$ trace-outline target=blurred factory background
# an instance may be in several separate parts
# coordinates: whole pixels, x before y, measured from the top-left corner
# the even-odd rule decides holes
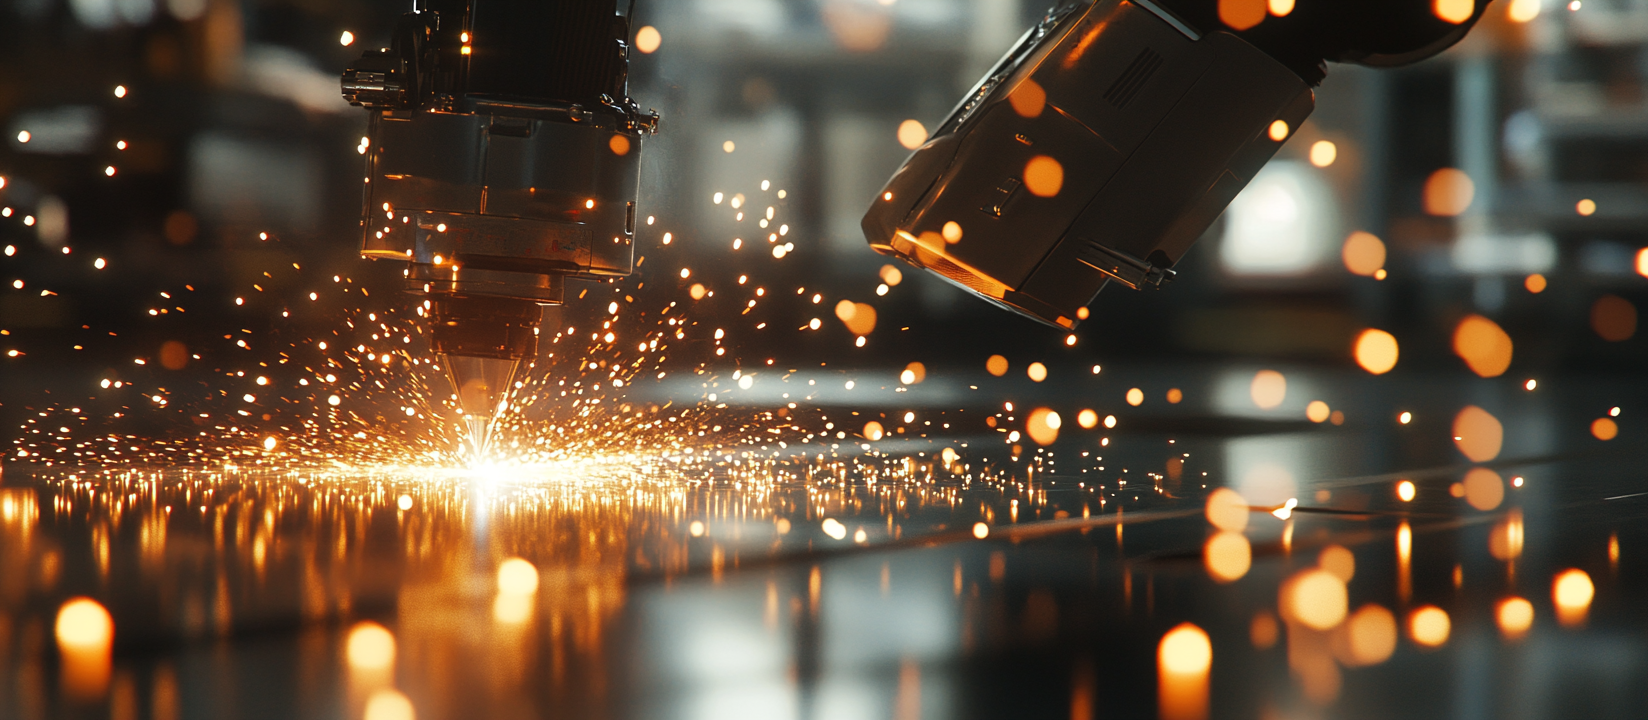
[[[1474,312],[1495,320],[1516,338],[1516,372],[1636,372],[1648,351],[1635,332],[1635,306],[1648,298],[1648,237],[1648,3],[1636,0],[1500,1],[1467,40],[1433,61],[1393,72],[1335,65],[1319,89],[1316,113],[1182,263],[1178,281],[1162,291],[1139,293],[1113,287],[1100,295],[1076,348],[1065,350],[1062,335],[1008,315],[915,271],[880,300],[883,334],[909,327],[880,346],[899,367],[916,348],[941,368],[1012,348],[1069,361],[1236,357],[1354,368],[1351,345],[1362,328],[1379,327],[1401,338],[1401,373],[1458,365],[1448,344],[1459,319]],[[286,0],[12,0],[0,10],[0,201],[11,213],[1,219],[0,328],[18,338],[68,338],[84,326],[127,324],[140,336],[143,302],[157,287],[185,284],[226,297],[276,263],[391,281],[400,268],[372,267],[356,258],[363,113],[339,99],[336,75],[363,47],[382,46],[403,3]],[[664,116],[663,132],[647,148],[641,209],[659,220],[641,234],[643,255],[671,231],[687,259],[700,253],[710,272],[755,272],[770,285],[822,287],[870,300],[885,260],[867,249],[857,225],[866,205],[890,172],[990,64],[1045,10],[1042,0],[641,0],[636,22],[659,30],[654,52],[634,55],[631,95]],[[777,205],[795,248],[788,262],[716,252],[739,234],[758,232],[711,196],[756,195],[763,180],[787,192]],[[836,338],[772,351],[828,356],[851,348]],[[33,352],[69,354],[73,342],[48,342]],[[94,256],[122,272],[93,272]],[[220,301],[225,318],[246,310]]]

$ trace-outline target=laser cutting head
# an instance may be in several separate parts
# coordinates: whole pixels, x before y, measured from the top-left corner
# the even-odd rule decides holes
[[[535,359],[541,306],[562,304],[566,279],[604,279],[631,273],[642,139],[657,130],[657,113],[643,113],[627,95],[629,19],[613,0],[529,4],[499,0],[430,0],[397,21],[392,48],[366,52],[341,78],[344,98],[370,110],[362,223],[364,257],[408,263],[407,290],[424,297],[417,311],[431,322],[432,349],[450,380],[477,452],[486,445],[492,418],[500,411],[522,365]]]
[[[1174,277],[1174,265],[1314,109],[1313,85],[1325,75],[1325,59],[1385,66],[1417,62],[1456,43],[1480,16],[1488,0],[1476,0],[1469,17],[1445,19],[1434,14],[1429,0],[1301,0],[1288,17],[1265,17],[1262,2],[1256,24],[1239,31],[1221,21],[1219,0],[1082,0],[1057,5],[985,76],[885,186],[861,222],[871,248],[922,267],[1007,309],[1057,327],[1073,329],[1104,284],[1114,281],[1135,289],[1160,286]]]

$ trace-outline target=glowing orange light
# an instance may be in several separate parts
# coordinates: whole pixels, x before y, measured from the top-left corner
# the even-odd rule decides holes
[[[1548,287],[1548,280],[1541,274],[1535,273],[1527,276],[1524,283],[1525,287],[1528,292],[1536,294],[1543,292]]]
[[[1316,423],[1321,423],[1327,421],[1331,414],[1331,407],[1326,403],[1320,400],[1310,401],[1306,408],[1306,415],[1309,420]]]
[[[1552,595],[1560,623],[1565,627],[1576,627],[1583,624],[1595,594],[1594,584],[1586,572],[1579,569],[1569,569],[1558,574],[1553,581]]]
[[[1079,412],[1077,417],[1078,425],[1084,429],[1091,429],[1097,426],[1099,421],[1097,413],[1090,409],[1084,409]]]
[[[913,119],[906,119],[898,126],[897,137],[900,144],[907,149],[913,150],[920,147],[927,139],[929,133],[920,121]]]
[[[1619,342],[1629,339],[1634,335],[1637,324],[1637,310],[1631,302],[1616,295],[1609,294],[1598,298],[1591,307],[1590,316],[1591,327],[1600,337],[1610,342]]]
[[[1384,662],[1394,653],[1398,636],[1396,619],[1392,612],[1381,605],[1370,603],[1358,609],[1347,621],[1345,630],[1346,652],[1342,653],[1348,664],[1354,666],[1370,666]]]
[[[1648,247],[1640,248],[1635,257],[1635,270],[1640,276],[1648,277]]]
[[[1618,426],[1616,422],[1610,418],[1604,417],[1594,420],[1591,425],[1590,430],[1593,436],[1600,440],[1606,441],[1614,439],[1618,433]]]
[[[415,720],[415,710],[409,699],[403,694],[398,691],[387,688],[382,688],[373,692],[367,701],[364,712],[363,720]]]
[[[1404,502],[1411,502],[1416,496],[1416,486],[1411,480],[1402,480],[1396,484],[1396,495]]]
[[[1383,330],[1370,328],[1365,330],[1357,337],[1354,347],[1354,355],[1359,366],[1369,373],[1377,375],[1389,372],[1397,363],[1399,356],[1399,344],[1394,336]]]
[[[1313,629],[1326,631],[1338,626],[1346,618],[1348,598],[1345,582],[1333,574],[1322,569],[1310,569],[1302,572],[1290,579],[1283,587],[1283,614]]]
[[[395,659],[396,647],[394,636],[380,624],[370,621],[362,621],[353,626],[348,635],[346,643],[346,658],[351,669],[363,671],[385,671],[392,668]]]
[[[115,629],[112,617],[100,603],[89,598],[79,597],[68,600],[60,607],[55,624],[55,635],[62,658],[61,674],[64,691],[75,697],[85,699],[101,697],[107,689],[111,673],[112,643]]]
[[[947,243],[953,244],[960,241],[963,236],[963,230],[961,226],[954,221],[947,221],[942,228],[941,235]]]
[[[1268,128],[1267,133],[1271,140],[1281,142],[1287,138],[1290,132],[1290,128],[1285,121],[1279,119],[1272,122]]]
[[[1250,385],[1250,396],[1255,405],[1262,409],[1272,409],[1281,405],[1286,397],[1287,386],[1285,377],[1279,372],[1267,369],[1257,372]]]
[[[1208,539],[1204,546],[1204,565],[1210,577],[1217,582],[1228,583],[1239,579],[1245,575],[1251,567],[1252,555],[1250,542],[1239,532],[1219,532]]]
[[[1342,247],[1342,257],[1345,267],[1353,274],[1364,276],[1373,276],[1384,266],[1387,256],[1385,244],[1376,236],[1364,231],[1356,231],[1347,237]]]
[[[613,135],[609,141],[609,148],[615,155],[622,156],[627,155],[631,148],[630,140],[625,135]]]
[[[903,384],[910,385],[921,383],[925,378],[925,367],[923,363],[917,362],[910,362],[901,373],[900,379]]]
[[[1596,212],[1597,206],[1594,200],[1588,199],[1582,199],[1576,203],[1575,208],[1576,213],[1581,216],[1590,216]]]
[[[1026,434],[1039,445],[1048,446],[1057,440],[1058,432],[1062,424],[1062,420],[1056,411],[1046,408],[1036,408],[1030,412],[1026,420]]]
[[[1218,488],[1209,495],[1204,512],[1209,523],[1223,531],[1239,533],[1246,528],[1251,510],[1246,500],[1237,492],[1228,488]]]
[[[881,424],[876,421],[869,421],[864,427],[863,432],[863,436],[870,441],[878,441],[884,437],[884,430]]]
[[[658,50],[662,42],[661,34],[655,27],[648,25],[641,28],[636,32],[635,48],[644,54],[650,54]]]
[[[1034,362],[1027,366],[1026,374],[1033,382],[1041,382],[1045,380],[1048,374],[1046,366],[1039,362]]]
[[[986,369],[991,375],[999,377],[1005,375],[1009,368],[1009,364],[1006,358],[1000,355],[992,355],[987,360],[986,365]]]
[[[1433,12],[1436,17],[1452,24],[1460,24],[1470,19],[1475,9],[1474,0],[1433,0]]]
[[[1139,388],[1130,388],[1125,395],[1126,402],[1132,406],[1137,406],[1141,405],[1144,399],[1144,392]]]
[[[1356,561],[1353,553],[1349,549],[1336,544],[1325,547],[1319,556],[1318,565],[1324,570],[1347,583],[1354,577]]]
[[[1474,462],[1488,462],[1497,457],[1502,447],[1503,435],[1503,426],[1495,416],[1476,406],[1466,406],[1456,416],[1452,427],[1454,440],[1461,453]]]
[[[984,539],[988,537],[989,533],[989,526],[983,522],[976,522],[972,529],[973,536],[977,539]]]
[[[1512,0],[1507,9],[1507,19],[1515,23],[1526,23],[1537,17],[1540,11],[1541,0]]]
[[[1465,361],[1472,371],[1482,377],[1496,377],[1504,373],[1511,363],[1513,352],[1513,345],[1509,336],[1493,321],[1479,315],[1470,315],[1463,319],[1455,329],[1453,340],[1453,351]]]
[[[1210,640],[1205,631],[1192,623],[1183,623],[1164,634],[1158,646],[1159,713],[1162,720],[1205,720],[1208,716],[1208,680],[1213,654]]]
[[[1032,79],[1026,79],[1016,88],[1008,98],[1011,106],[1018,115],[1028,118],[1038,117],[1044,110],[1046,102],[1046,91]]]
[[[1463,171],[1453,168],[1442,168],[1432,173],[1425,182],[1423,191],[1424,209],[1429,214],[1437,216],[1455,216],[1464,212],[1471,204],[1474,197],[1474,184],[1469,176]],[[1461,0],[1438,0],[1442,2],[1456,2]],[[1472,0],[1462,0],[1469,5]]]
[[[899,285],[902,280],[902,271],[897,267],[890,264],[886,264],[881,267],[878,274],[879,278],[890,287]]]
[[[1183,400],[1183,391],[1178,388],[1170,388],[1166,394],[1166,399],[1169,404],[1177,404]]]
[[[1495,472],[1486,468],[1473,468],[1466,475],[1461,483],[1464,499],[1474,508],[1485,511],[1497,508],[1503,501],[1505,492],[1503,479]]]
[[[1064,173],[1062,166],[1056,159],[1043,155],[1038,155],[1029,160],[1024,169],[1024,185],[1031,194],[1041,197],[1052,197],[1057,195],[1062,188]]]
[[[1427,605],[1416,609],[1409,615],[1408,628],[1410,638],[1417,644],[1426,648],[1438,647],[1446,643],[1451,632],[1451,620],[1445,611],[1435,606]]]
[[[1268,3],[1264,0],[1218,0],[1218,12],[1220,21],[1235,30],[1242,31],[1253,27],[1263,21],[1268,10]]]
[[[1319,140],[1312,144],[1309,153],[1309,161],[1316,167],[1327,167],[1333,164],[1337,157],[1337,148],[1335,143],[1327,140]]]
[[[1508,639],[1513,640],[1522,638],[1532,626],[1535,614],[1532,604],[1526,599],[1514,596],[1501,600],[1496,606],[1496,618],[1497,624],[1503,636]]]

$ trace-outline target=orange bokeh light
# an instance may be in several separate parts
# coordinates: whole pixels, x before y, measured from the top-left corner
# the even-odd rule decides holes
[[[1218,0],[1218,12],[1220,21],[1232,28],[1239,31],[1246,30],[1255,26],[1265,19],[1268,9],[1266,0]]]
[[[1357,338],[1354,348],[1354,354],[1358,365],[1368,372],[1376,375],[1383,374],[1393,369],[1399,358],[1399,344],[1394,336],[1383,330],[1370,328],[1364,330]]]
[[[1466,406],[1456,416],[1452,427],[1454,440],[1461,453],[1474,462],[1488,462],[1497,457],[1501,450],[1503,439],[1503,426],[1495,416],[1476,406]]]
[[[1600,337],[1610,342],[1621,342],[1634,336],[1637,324],[1637,310],[1631,302],[1618,296],[1610,294],[1598,298],[1591,307],[1590,316],[1591,327]]]
[[[1056,160],[1046,155],[1038,155],[1028,161],[1023,171],[1025,187],[1030,193],[1039,197],[1054,197],[1061,191],[1064,178],[1063,166]]]
[[[1474,198],[1474,184],[1469,176],[1463,171],[1453,168],[1443,168],[1433,172],[1424,183],[1423,202],[1426,213],[1437,216],[1455,216],[1464,212],[1471,204]]]
[[[1355,231],[1347,237],[1342,247],[1342,258],[1345,266],[1351,273],[1362,276],[1373,276],[1383,267],[1387,259],[1386,245],[1376,235],[1363,231]]]
[[[1453,348],[1455,353],[1464,360],[1469,368],[1481,377],[1496,377],[1508,370],[1513,354],[1513,344],[1508,334],[1490,319],[1477,315],[1470,315],[1463,319],[1456,328],[1453,337]]]

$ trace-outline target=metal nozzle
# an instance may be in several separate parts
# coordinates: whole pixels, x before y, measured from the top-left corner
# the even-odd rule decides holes
[[[479,456],[487,449],[494,420],[504,406],[520,364],[536,355],[536,328],[541,315],[538,305],[532,301],[480,296],[438,296],[431,302],[432,348],[439,357],[463,413],[473,455]]]

